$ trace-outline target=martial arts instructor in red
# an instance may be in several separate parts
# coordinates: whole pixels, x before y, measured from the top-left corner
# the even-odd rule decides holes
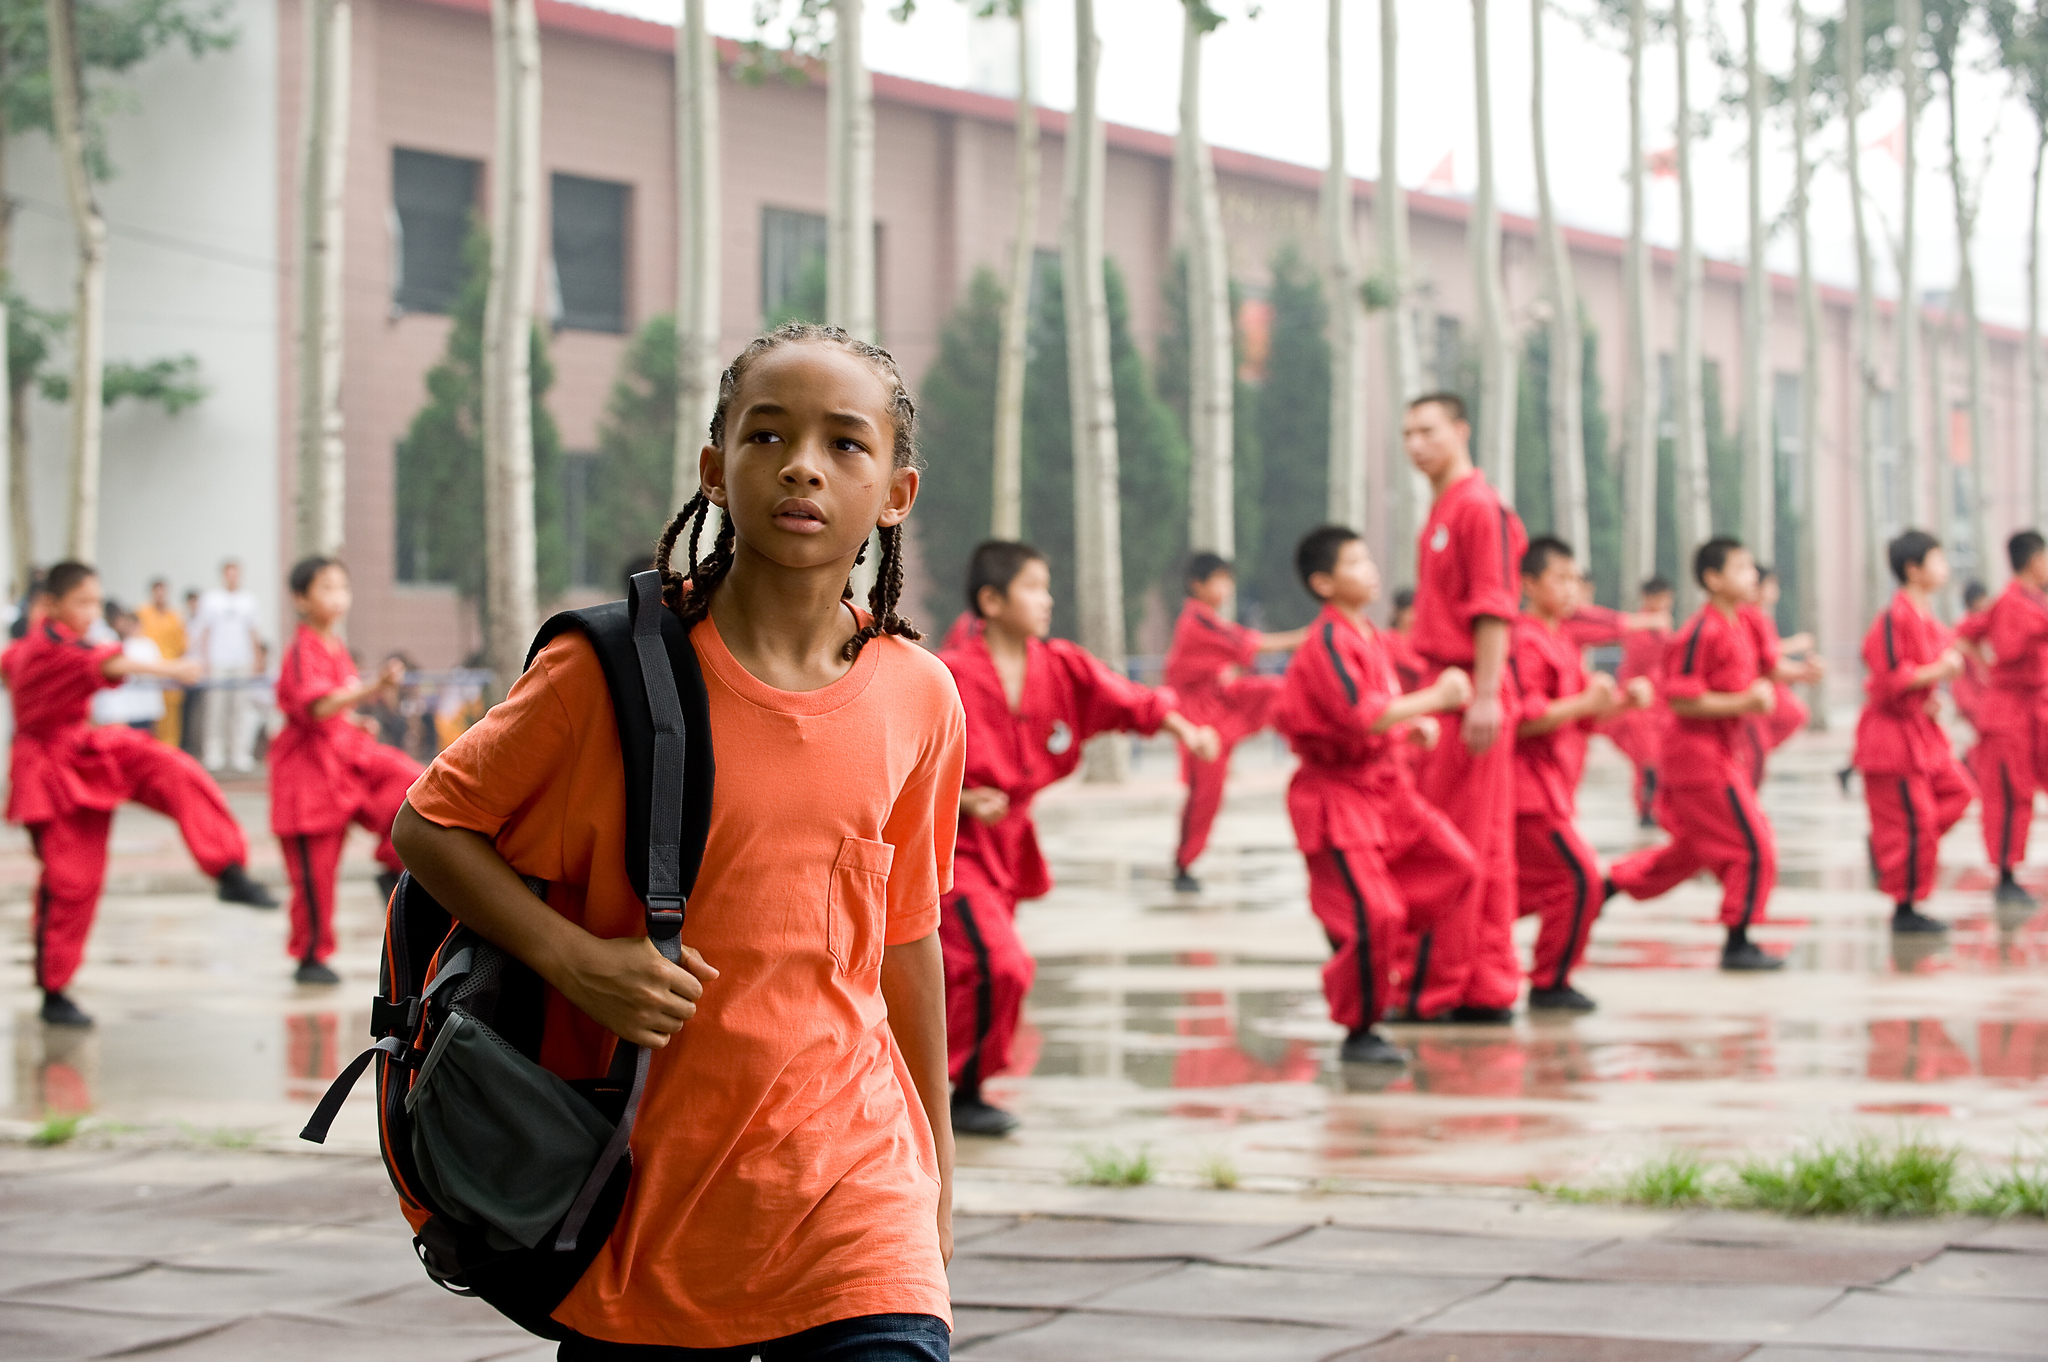
[[[1404,444],[1410,460],[1431,483],[1435,501],[1418,539],[1415,645],[1435,675],[1452,666],[1469,672],[1474,693],[1469,707],[1441,715],[1442,737],[1419,771],[1420,792],[1446,814],[1471,843],[1479,866],[1465,997],[1445,1020],[1500,1024],[1511,1020],[1522,976],[1511,935],[1516,909],[1514,734],[1508,721],[1507,662],[1521,591],[1519,568],[1528,543],[1524,527],[1470,461],[1470,428],[1461,398],[1438,392],[1411,402],[1404,419]]]

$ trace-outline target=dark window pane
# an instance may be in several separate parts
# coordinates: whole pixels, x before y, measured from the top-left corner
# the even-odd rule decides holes
[[[826,281],[827,221],[823,215],[768,207],[763,209],[762,236],[762,314],[769,327],[791,319],[820,322],[824,320]]]
[[[552,242],[557,292],[556,325],[561,328],[621,333],[626,329],[626,227],[630,196],[630,186],[557,173],[552,178]]]
[[[393,153],[393,196],[398,235],[394,302],[400,311],[448,313],[464,280],[462,250],[474,209],[481,164],[476,161],[396,148]]]

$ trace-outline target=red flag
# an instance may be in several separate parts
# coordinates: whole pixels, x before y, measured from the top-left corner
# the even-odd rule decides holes
[[[1426,192],[1448,194],[1454,192],[1456,188],[1454,173],[1454,153],[1447,153],[1422,183],[1421,188]]]
[[[1905,151],[1906,124],[1902,118],[1901,124],[1889,134],[1868,144],[1873,149],[1882,149],[1896,162],[1903,166]]]
[[[1677,179],[1677,148],[1673,146],[1649,152],[1646,157],[1646,167],[1652,177],[1660,179]]]

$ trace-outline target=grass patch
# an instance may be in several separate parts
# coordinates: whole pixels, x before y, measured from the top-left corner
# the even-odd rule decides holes
[[[1077,1185],[1106,1186],[1140,1186],[1153,1182],[1157,1169],[1148,1145],[1142,1145],[1134,1152],[1127,1153],[1116,1146],[1082,1147],[1076,1150],[1080,1165],[1069,1179]]]
[[[1233,1190],[1240,1184],[1239,1168],[1229,1154],[1221,1152],[1212,1152],[1203,1156],[1198,1167],[1199,1176],[1207,1186],[1217,1190]]]
[[[83,1114],[48,1116],[28,1138],[28,1144],[39,1147],[55,1147],[69,1142],[78,1134],[85,1118]]]
[[[1939,1215],[1959,1209],[1958,1187],[1961,1156],[1957,1150],[1918,1140],[1890,1145],[1870,1137],[1850,1145],[1820,1144],[1781,1160],[1755,1160],[1735,1170],[1743,1203],[1793,1216],[1844,1215],[1883,1218]]]
[[[1691,1149],[1675,1149],[1633,1171],[1619,1189],[1618,1200],[1661,1208],[1693,1207],[1709,1204],[1715,1192],[1708,1165]]]
[[[1997,1217],[2026,1216],[2048,1219],[2048,1167],[2038,1166],[2028,1168],[2016,1155],[2010,1166],[1987,1181],[1968,1202],[1970,1213]]]

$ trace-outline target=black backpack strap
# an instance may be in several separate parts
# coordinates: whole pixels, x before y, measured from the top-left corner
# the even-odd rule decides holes
[[[673,617],[662,602],[659,574],[650,570],[632,576],[629,608],[632,641],[643,681],[652,726],[651,781],[647,828],[645,901],[648,936],[671,964],[680,959],[679,939],[687,898],[681,879],[682,803],[688,771],[686,756],[687,727],[674,672],[661,638],[661,619]]]

